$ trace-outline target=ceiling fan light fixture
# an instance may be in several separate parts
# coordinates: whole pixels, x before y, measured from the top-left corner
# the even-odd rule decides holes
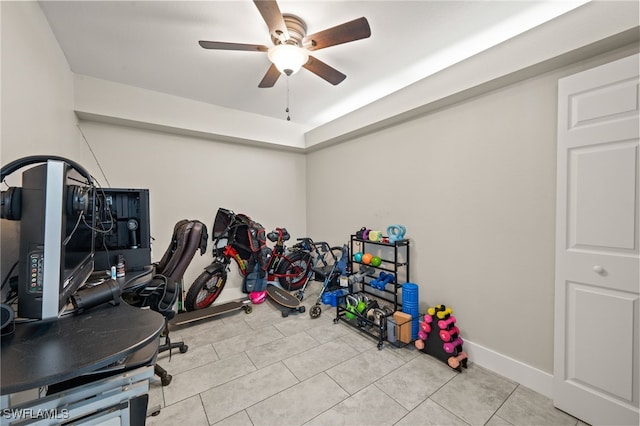
[[[289,76],[294,74],[307,62],[309,58],[308,54],[304,48],[289,44],[279,44],[268,49],[268,56],[270,60],[280,72]]]

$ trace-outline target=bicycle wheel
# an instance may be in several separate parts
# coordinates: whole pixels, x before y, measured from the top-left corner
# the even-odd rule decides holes
[[[281,260],[276,274],[285,275],[279,277],[279,281],[282,287],[289,291],[299,290],[304,284],[311,267],[311,258],[309,253],[301,251],[294,251],[287,256],[288,260],[284,258]]]
[[[209,307],[218,297],[223,289],[227,279],[227,275],[225,269],[218,269],[212,273],[205,270],[194,282],[189,289],[185,298],[185,309],[188,311],[193,311]]]

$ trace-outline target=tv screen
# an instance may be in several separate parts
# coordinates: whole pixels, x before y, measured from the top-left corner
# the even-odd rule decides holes
[[[87,186],[85,179],[64,161],[50,160],[45,164],[33,167],[23,172],[22,183],[22,214],[20,230],[20,267],[18,297],[18,316],[23,318],[44,319],[57,318],[62,314],[72,294],[84,284],[93,270],[93,244],[95,233],[91,215],[86,215],[86,210],[94,193],[93,188]]]

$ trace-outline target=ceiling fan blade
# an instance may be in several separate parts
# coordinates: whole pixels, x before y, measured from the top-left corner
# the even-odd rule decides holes
[[[303,39],[302,43],[304,47],[311,51],[349,42],[370,37],[371,33],[368,21],[365,17],[356,19],[314,34],[308,35]]]
[[[274,64],[271,64],[265,75],[257,87],[261,88],[268,88],[274,86],[281,73]]]
[[[206,49],[228,50],[247,51],[254,51],[267,52],[269,47],[262,45],[249,44],[235,43],[224,42],[206,41],[199,41],[200,46]]]
[[[312,72],[325,80],[334,85],[341,83],[347,76],[332,67],[314,57],[309,56],[309,60],[303,67],[308,70]]]
[[[274,0],[254,0],[254,4],[255,4],[267,25],[271,35],[283,41],[289,38],[289,34],[282,14],[276,1]]]

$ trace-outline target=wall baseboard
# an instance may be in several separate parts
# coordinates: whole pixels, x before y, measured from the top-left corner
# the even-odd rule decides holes
[[[507,356],[494,351],[483,346],[469,341],[465,339],[464,344],[464,349],[469,356],[470,361],[482,367],[504,376],[509,379],[517,382],[549,398],[553,399],[553,375],[543,371]]]

